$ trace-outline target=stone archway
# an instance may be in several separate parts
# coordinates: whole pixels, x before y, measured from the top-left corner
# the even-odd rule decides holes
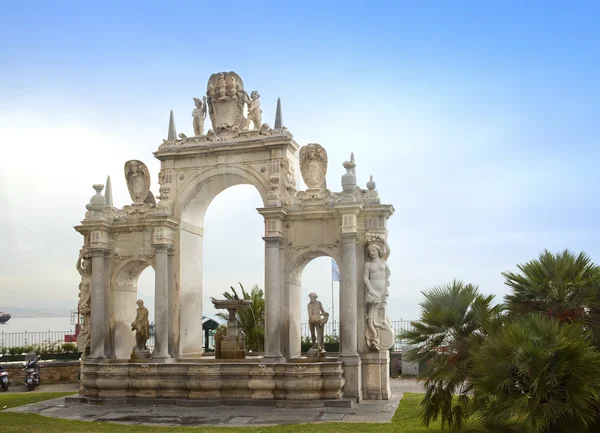
[[[242,165],[231,165],[233,166],[214,167],[196,172],[189,176],[183,185],[174,209],[179,221],[179,229],[176,235],[176,244],[179,248],[175,252],[176,285],[179,289],[179,308],[175,308],[179,313],[179,355],[183,357],[192,358],[202,355],[202,314],[197,313],[203,311],[202,299],[203,295],[203,258],[204,218],[208,208],[216,196],[225,190],[233,186],[247,184],[254,186],[264,203],[266,203],[267,190],[264,181],[256,171]]]
[[[136,303],[138,296],[138,290],[137,283],[140,276],[147,267],[154,267],[153,263],[147,259],[143,259],[137,258],[123,261],[116,266],[113,276],[114,281],[111,285],[111,300],[113,303],[112,316],[110,321],[111,325],[114,344],[114,355],[116,359],[128,360],[131,354],[131,350],[135,345],[135,335],[131,330],[131,323],[136,315]]]
[[[302,283],[302,274],[306,266],[313,260],[319,257],[330,257],[339,264],[341,260],[340,254],[333,248],[328,248],[324,246],[315,245],[308,251],[299,251],[289,260],[287,265],[284,270],[284,288],[282,308],[283,308],[282,339],[282,350],[285,357],[293,359],[301,357],[301,313],[307,302],[301,297]]]

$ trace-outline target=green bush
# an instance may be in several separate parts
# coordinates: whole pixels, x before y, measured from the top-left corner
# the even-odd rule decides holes
[[[561,323],[555,319],[541,314],[531,313],[512,323],[507,324],[498,334],[487,337],[479,349],[473,353],[472,381],[479,415],[486,426],[491,429],[502,428],[515,421],[526,433],[569,433],[588,432],[589,425],[594,421],[600,399],[600,353],[594,349],[590,339],[583,337],[579,326]]]

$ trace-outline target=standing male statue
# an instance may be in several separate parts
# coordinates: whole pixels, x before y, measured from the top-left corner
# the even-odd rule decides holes
[[[136,332],[136,349],[143,350],[147,350],[146,343],[149,337],[149,313],[142,300],[138,300],[137,303],[138,307],[136,317],[134,321],[131,325],[131,330]]]
[[[317,300],[317,294],[313,292],[309,294],[310,301],[308,305],[308,314],[312,345],[310,349],[316,349],[323,352],[324,346],[324,325],[328,322],[329,314],[324,309],[321,302]]]

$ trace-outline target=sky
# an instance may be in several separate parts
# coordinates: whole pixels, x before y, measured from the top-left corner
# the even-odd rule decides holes
[[[260,91],[264,121],[273,125],[277,97],[282,97],[283,121],[299,144],[320,143],[329,152],[328,187],[341,191],[342,162],[355,153],[359,183],[363,188],[372,174],[383,203],[393,204],[395,212],[389,222],[391,283],[388,311],[391,320],[418,318],[422,291],[460,278],[501,299],[508,291],[500,274],[536,257],[543,249],[584,251],[600,263],[599,103],[600,99],[600,6],[594,2],[401,2],[175,2],[24,2],[1,0],[2,20],[0,40],[0,309],[26,305],[41,308],[76,307],[79,278],[75,265],[82,238],[73,228],[83,217],[95,183],[102,183],[111,174],[115,205],[130,204],[123,173],[125,160],[140,159],[150,168],[155,195],[159,164],[152,154],[167,135],[169,111],[173,110],[178,131],[192,136],[193,98],[203,96],[209,75],[221,71],[237,71],[247,88]],[[205,222],[205,304],[232,285],[264,286],[263,221],[255,209],[263,205],[257,192],[248,186],[235,186],[221,193],[209,207]],[[321,257],[308,264],[303,274],[303,296],[315,290],[327,309],[331,308],[331,260]],[[153,270],[145,270],[138,284],[141,296],[153,295]]]

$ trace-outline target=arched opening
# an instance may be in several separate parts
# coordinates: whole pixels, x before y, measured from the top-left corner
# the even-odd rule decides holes
[[[333,281],[333,263],[338,264],[339,260],[335,252],[317,248],[317,249],[305,252],[290,261],[291,265],[286,270],[287,277],[284,286],[284,308],[287,312],[288,321],[284,325],[283,349],[285,354],[290,358],[296,358],[301,356],[301,346],[303,337],[310,336],[307,307],[309,302],[309,293],[315,292],[324,309],[329,315],[329,320],[325,327],[325,335],[330,335],[330,339],[339,341],[339,313],[339,276],[335,276],[338,281]]]
[[[226,311],[215,309],[210,298],[224,299],[224,292],[232,293],[230,286],[234,287],[238,296],[242,297],[241,282],[246,292],[250,293],[254,285],[264,287],[264,242],[262,238],[264,231],[264,219],[255,209],[262,206],[262,199],[252,185],[237,185],[224,190],[212,201],[205,215],[204,224],[203,295],[203,316],[212,318],[219,313],[226,313]],[[209,335],[209,345],[212,340]]]
[[[141,260],[133,260],[122,265],[117,269],[113,300],[114,300],[114,351],[116,359],[128,360],[135,345],[135,334],[131,329],[131,323],[136,319],[137,299],[142,299],[148,311],[151,322],[154,316],[154,270],[149,262]]]
[[[138,279],[137,286],[137,299],[141,299],[144,303],[144,306],[148,309],[150,325],[150,338],[148,342],[148,348],[150,349],[154,348],[154,334],[155,312],[155,271],[150,265],[143,270]]]
[[[176,206],[175,213],[180,212],[179,251],[177,256],[178,286],[180,291],[179,308],[179,353],[181,357],[194,358],[202,355],[205,338],[202,328],[202,316],[205,311],[215,312],[210,301],[211,296],[220,298],[227,288],[247,279],[250,286],[255,283],[261,285],[264,280],[264,245],[261,238],[264,232],[264,222],[255,209],[263,206],[267,188],[248,170],[237,167],[221,167],[192,178],[183,189],[184,200]],[[209,218],[205,219],[209,206],[211,210]],[[245,254],[247,246],[252,253]],[[260,254],[255,248],[260,244]],[[255,263],[254,259],[259,257],[261,261]],[[223,192],[235,186],[230,192]],[[205,233],[206,226],[211,233]],[[209,253],[204,257],[206,247]],[[223,193],[223,198],[217,198]]]
[[[324,309],[329,315],[329,319],[324,328],[325,343],[328,343],[328,347],[334,347],[335,343],[339,343],[339,268],[335,260],[329,257],[317,257],[309,262],[305,267],[301,275],[301,299],[305,306],[302,310],[301,325],[302,340],[305,345],[307,342],[307,337],[310,338],[310,330],[308,320],[308,314],[306,305],[309,301],[309,294],[314,292],[318,295],[318,299],[322,304]]]

